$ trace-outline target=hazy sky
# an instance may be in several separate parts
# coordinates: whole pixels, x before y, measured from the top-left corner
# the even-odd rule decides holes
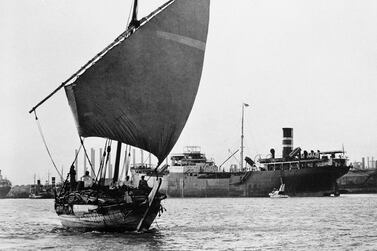
[[[363,156],[377,156],[377,1],[323,0],[238,0],[234,1],[212,0],[210,26],[205,61],[201,83],[194,107],[184,131],[172,152],[181,152],[186,145],[198,145],[219,164],[229,156],[228,149],[235,150],[240,146],[241,105],[244,101],[251,105],[245,112],[245,155],[253,158],[258,154],[266,155],[272,146],[281,154],[282,127],[294,127],[294,145],[310,150],[326,150],[341,149],[343,143],[351,160],[358,160]],[[34,172],[44,180],[49,172],[55,174],[38,132],[33,116],[28,114],[28,110],[108,44],[124,30],[130,9],[130,1],[64,0],[0,0],[0,100],[1,114],[0,155],[2,172],[15,184],[32,183]],[[42,125],[56,163],[67,169],[79,144],[75,125],[63,90],[38,110]],[[146,15],[165,1],[159,0],[140,0],[140,16]],[[98,140],[87,140],[88,146],[100,147]]]

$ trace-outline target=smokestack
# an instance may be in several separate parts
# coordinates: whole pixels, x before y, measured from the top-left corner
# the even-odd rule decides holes
[[[39,178],[37,181],[36,191],[36,195],[38,195],[40,191],[41,182]]]
[[[150,152],[149,154],[149,168],[151,168],[152,164],[152,156]]]
[[[371,163],[370,168],[374,168],[374,157],[372,157],[372,163],[371,161],[370,165]]]
[[[283,158],[287,158],[292,151],[293,149],[293,128],[283,128],[283,138],[282,143],[283,147],[282,156]]]
[[[85,152],[83,155],[84,156],[83,165],[83,170],[84,168],[83,173],[84,174],[85,174],[87,170],[87,160]]]
[[[55,181],[55,177],[52,177],[51,179],[51,183],[54,188],[56,183]]]
[[[133,166],[135,169],[136,165],[136,151],[134,147],[133,150],[133,155],[132,153],[133,157]]]
[[[91,171],[91,177],[93,177],[94,179],[95,175],[95,151],[92,147],[91,149],[91,162],[92,166]]]
[[[108,156],[109,154],[108,169],[108,178],[112,179],[113,175],[113,166],[111,162],[111,154],[109,151]]]
[[[365,157],[362,157],[362,169],[365,169]]]

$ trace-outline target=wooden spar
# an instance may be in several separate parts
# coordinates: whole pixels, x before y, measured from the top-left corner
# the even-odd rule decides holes
[[[59,86],[51,93],[36,105],[28,112],[30,113],[34,112],[38,107],[44,103],[50,98],[67,84],[82,73],[87,69],[95,62],[111,49],[119,42],[124,38],[129,37],[127,36],[131,34],[130,29],[127,29],[127,30],[115,39],[113,43],[112,43],[90,60],[76,72],[72,75]]]
[[[229,156],[219,167],[220,168],[231,158],[240,150],[238,148],[234,153]]]
[[[38,107],[44,103],[56,93],[71,81],[75,78],[77,77],[85,71],[94,63],[107,53],[110,50],[120,42],[124,39],[125,39],[130,35],[131,35],[134,28],[135,27],[129,27],[128,29],[116,38],[113,42],[100,52],[77,71],[66,80],[52,92],[46,97],[31,109],[29,112],[30,113],[34,112]]]
[[[120,158],[121,154],[122,142],[118,141],[117,146],[116,156],[114,172],[113,179],[113,183],[116,183],[118,180],[119,172]]]
[[[133,10],[131,24],[136,21],[137,21],[138,4],[138,0],[134,0]]]
[[[147,201],[148,203],[148,207],[145,212],[142,218],[139,222],[136,229],[137,232],[140,231],[143,224],[148,214],[152,204],[154,201],[157,193],[161,185],[162,179],[160,178],[158,178],[157,183],[156,185],[156,182],[151,192],[149,193]]]
[[[131,23],[128,29],[121,34],[110,44],[90,60],[83,66],[66,80],[52,92],[45,98],[32,108],[28,113],[33,113],[38,107],[44,103],[56,93],[71,81],[77,77],[85,71],[94,63],[104,56],[107,52],[134,33],[137,28],[149,21],[156,15],[164,9],[176,0],[170,0],[154,11],[147,16],[143,18],[137,26],[135,26]],[[137,6],[137,0],[135,0],[136,4]],[[136,13],[137,16],[137,10]]]

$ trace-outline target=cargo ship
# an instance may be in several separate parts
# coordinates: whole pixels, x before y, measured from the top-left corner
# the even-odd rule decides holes
[[[199,147],[187,147],[185,151],[181,154],[173,154],[171,157],[171,164],[169,167],[169,174],[163,178],[162,188],[169,197],[268,197],[268,194],[275,189],[279,188],[281,184],[285,184],[285,191],[288,196],[320,196],[339,195],[339,192],[336,181],[349,171],[350,166],[347,165],[347,158],[343,151],[328,151],[324,152],[318,151],[302,151],[300,147],[293,149],[293,128],[283,128],[283,146],[282,157],[279,158],[275,157],[275,150],[271,148],[269,158],[260,159],[255,163],[248,157],[244,158],[247,163],[246,168],[238,168],[234,164],[229,171],[220,170],[213,160],[208,160],[203,152],[201,152]]]
[[[3,177],[1,173],[1,169],[0,171],[0,199],[3,198],[5,198],[11,189],[12,185],[11,183],[8,179],[4,178]]]

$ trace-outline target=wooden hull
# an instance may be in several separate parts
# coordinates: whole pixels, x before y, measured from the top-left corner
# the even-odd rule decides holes
[[[63,226],[67,228],[78,229],[86,231],[94,230],[97,231],[115,231],[119,232],[128,231],[135,231],[138,229],[138,225],[143,218],[148,206],[147,202],[139,206],[130,208],[125,207],[114,209],[110,208],[105,210],[95,209],[87,211],[89,212],[77,211],[76,213],[74,207],[71,213],[64,213],[59,215],[59,218]],[[149,209],[140,229],[149,229],[160,210],[160,200],[154,200]]]
[[[64,227],[89,231],[95,230],[98,231],[115,231],[119,232],[130,231],[137,231],[149,229],[154,220],[162,209],[161,202],[167,196],[158,193],[162,180],[158,179],[153,188],[149,193],[143,195],[137,199],[138,196],[134,194],[134,198],[130,201],[122,199],[118,195],[107,200],[100,198],[94,202],[78,203],[71,199],[81,195],[76,192],[67,197],[60,198],[56,198],[55,203],[55,209]],[[116,200],[112,202],[111,201],[116,198]]]

